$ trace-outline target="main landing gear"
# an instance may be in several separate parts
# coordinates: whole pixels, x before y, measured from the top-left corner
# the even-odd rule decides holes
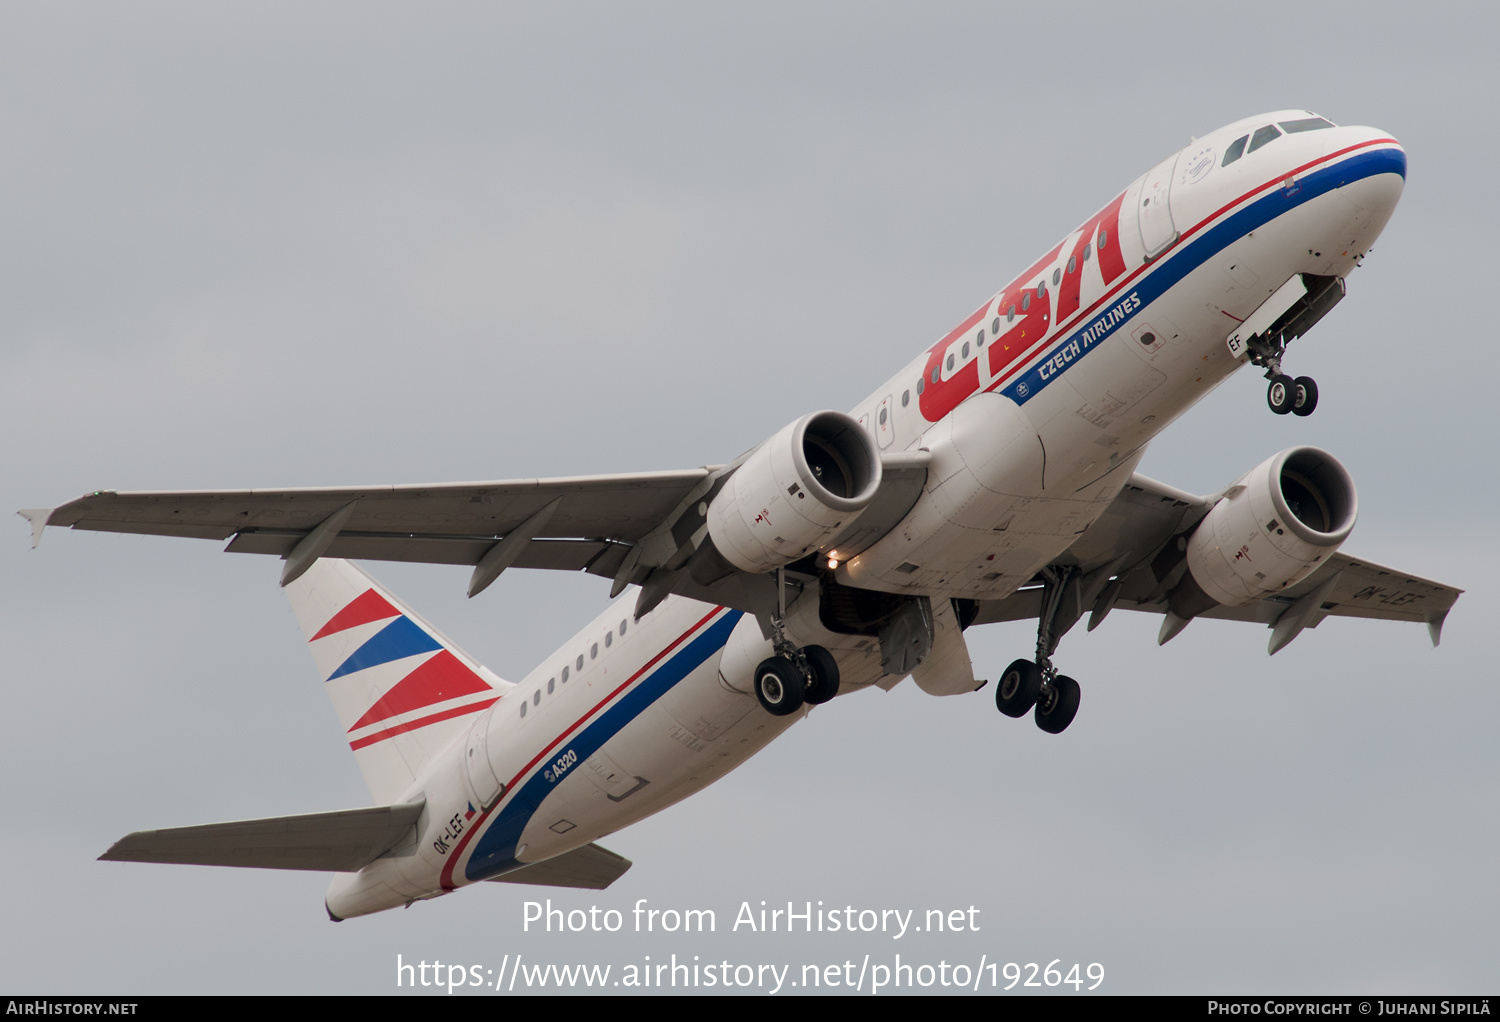
[[[837,694],[839,686],[839,669],[833,656],[825,647],[810,644],[800,649],[792,648],[786,653],[778,653],[762,661],[756,670],[754,678],[755,693],[762,706],[773,715],[782,716],[796,712],[803,704],[816,705],[829,701]]]
[[[1071,578],[1077,569],[1048,569],[1049,576],[1044,586],[1043,603],[1039,614],[1036,661],[1016,660],[1003,673],[996,688],[996,707],[1007,716],[1018,718],[1032,711],[1036,725],[1043,731],[1054,734],[1061,733],[1071,724],[1080,706],[1081,688],[1074,679],[1058,674],[1050,659],[1061,637],[1054,625],[1060,618],[1059,609],[1066,594],[1077,594],[1077,580]]]
[[[772,618],[774,655],[765,659],[757,666],[754,676],[754,688],[758,701],[771,715],[782,716],[794,713],[805,704],[817,705],[830,701],[838,693],[840,678],[839,669],[835,657],[821,645],[795,646],[786,636],[783,623],[785,615],[785,569],[777,569],[778,613]]]

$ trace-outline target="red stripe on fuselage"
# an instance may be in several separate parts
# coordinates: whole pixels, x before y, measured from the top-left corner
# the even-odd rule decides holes
[[[587,721],[594,717],[608,704],[723,610],[724,606],[717,606],[663,649],[622,683],[597,703],[536,754],[505,786],[505,791],[513,797],[519,781],[564,740],[575,732]],[[507,798],[503,797],[483,812],[478,823],[468,829],[455,846],[440,874],[440,886],[445,892],[456,889],[451,879],[458,860],[471,839],[482,830],[482,825],[489,815],[506,802]]]

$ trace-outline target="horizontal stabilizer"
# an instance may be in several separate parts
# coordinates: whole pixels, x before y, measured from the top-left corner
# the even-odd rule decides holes
[[[415,825],[426,803],[422,801],[397,805],[159,830],[134,832],[114,844],[100,859],[106,860],[345,872],[354,872],[406,841],[415,844]]]
[[[634,865],[632,861],[592,843],[561,855],[494,878],[495,882],[601,890],[607,888]]]

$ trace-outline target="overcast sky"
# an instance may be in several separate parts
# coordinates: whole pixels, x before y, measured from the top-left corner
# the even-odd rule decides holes
[[[35,552],[18,517],[0,548],[1,869],[11,882],[0,919],[0,991],[110,993],[395,991],[396,957],[499,968],[502,957],[621,966],[671,958],[748,963],[1101,963],[1108,993],[1493,992],[1500,977],[1497,691],[1491,632],[1496,613],[1493,291],[1495,25],[1485,6],[837,4],[4,4],[0,17],[0,398],[7,413],[0,510],[55,505],[90,490],[417,482],[669,469],[726,461],[808,410],[850,407],[1136,177],[1189,139],[1242,116],[1291,106],[1391,131],[1409,150],[1403,202],[1337,311],[1292,348],[1288,367],[1320,382],[1314,418],[1272,417],[1257,375],[1235,376],[1158,440],[1142,470],[1196,493],[1216,489],[1280,448],[1311,442],[1337,453],[1359,484],[1361,519],[1345,551],[1467,589],[1434,651],[1421,627],[1331,620],[1268,660],[1264,629],[1203,620],[1158,650],[1156,617],[1123,613],[1063,640],[1057,662],[1084,685],[1078,720],[1056,738],[994,712],[991,693],[935,700],[908,683],[824,706],[715,788],[601,842],[637,863],[609,892],[572,892],[488,884],[403,911],[332,925],[322,910],[327,875],[95,862],[127,831],[353,807],[369,800],[276,582],[280,564],[194,541],[50,531]],[[601,609],[607,581],[517,570],[469,602],[464,568],[373,564],[373,572],[500,675],[517,679]],[[978,908],[979,933],[840,936],[730,933],[737,908],[762,901],[884,910]],[[550,896],[559,907],[715,909],[719,932],[704,935],[522,933],[522,902]],[[990,677],[1034,646],[1034,628],[1018,623],[970,631],[977,672]]]

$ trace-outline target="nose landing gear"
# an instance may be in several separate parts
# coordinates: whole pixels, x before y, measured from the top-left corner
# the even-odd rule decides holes
[[[1311,377],[1293,377],[1274,371],[1267,374],[1270,379],[1267,398],[1271,411],[1277,414],[1292,413],[1301,416],[1310,415],[1316,407],[1318,399],[1318,387]]]
[[[1287,345],[1304,335],[1344,298],[1344,280],[1335,276],[1318,276],[1313,273],[1300,273],[1280,287],[1262,309],[1288,295],[1285,309],[1266,329],[1244,340],[1245,354],[1252,364],[1265,370],[1271,384],[1266,391],[1266,402],[1279,417],[1289,413],[1309,417],[1317,406],[1317,385],[1310,376],[1293,378],[1281,371],[1281,359],[1287,355]],[[1295,297],[1290,296],[1289,287],[1299,292]],[[1260,313],[1258,308],[1251,316],[1254,320]],[[1232,343],[1230,350],[1240,353]]]

